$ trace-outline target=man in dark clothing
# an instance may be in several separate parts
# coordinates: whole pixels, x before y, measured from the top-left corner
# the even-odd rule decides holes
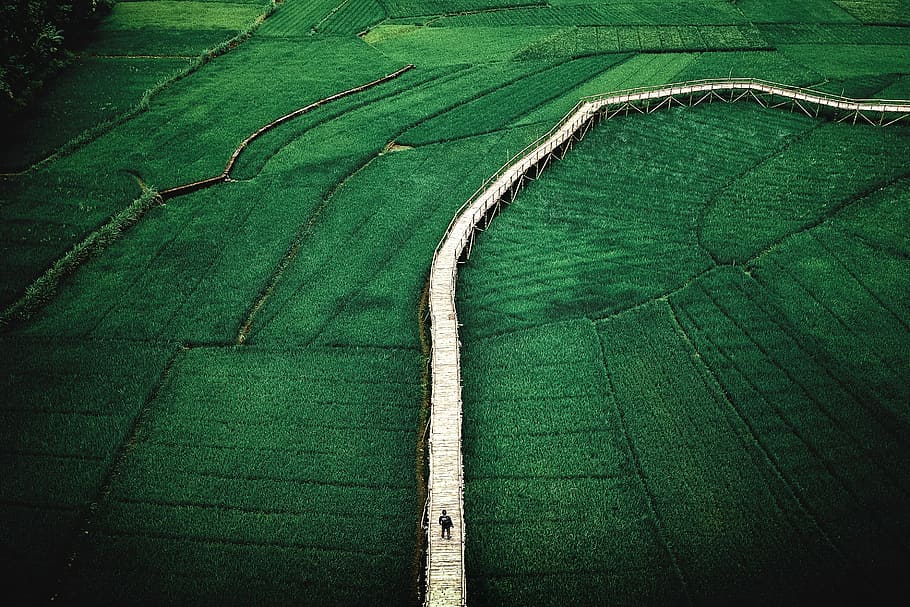
[[[442,537],[447,539],[451,539],[451,529],[453,526],[453,522],[451,518],[447,515],[446,510],[442,510],[442,514],[439,518],[439,523],[442,529]]]

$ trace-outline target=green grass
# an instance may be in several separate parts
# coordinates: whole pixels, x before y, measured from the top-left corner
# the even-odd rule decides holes
[[[222,600],[279,601],[279,588],[323,597],[328,604],[407,604],[415,510],[413,453],[417,419],[413,404],[419,397],[419,385],[407,370],[417,368],[415,353],[298,352],[201,348],[189,351],[178,358],[122,464],[103,507],[93,522],[92,534],[79,542],[75,574],[62,595],[77,602],[100,593],[129,600],[194,602],[215,596]],[[153,576],[196,579],[196,585],[166,585],[144,588],[136,571],[153,572]],[[126,581],[122,596],[108,591]],[[339,380],[348,387],[339,391]]]
[[[714,105],[604,121],[514,201],[477,240],[460,278],[458,297],[463,340],[467,520],[475,521],[468,546],[471,599],[482,604],[558,604],[568,597],[590,604],[705,604],[799,602],[825,597],[881,597],[904,587],[898,570],[875,563],[905,559],[908,451],[899,429],[907,424],[908,385],[905,378],[908,327],[905,216],[906,128],[888,130],[821,123],[796,114],[749,105]],[[623,539],[623,552],[598,544],[645,521],[652,544]],[[643,567],[660,581],[645,587],[633,585]],[[602,352],[586,344],[585,331],[599,336]],[[595,420],[612,410],[612,421],[601,428]],[[599,515],[602,504],[615,504],[612,511]],[[523,539],[543,537],[542,548]]]
[[[418,310],[434,248],[456,210],[506,159],[556,122],[583,95],[694,78],[753,76],[854,95],[908,96],[902,2],[689,2],[558,0],[550,2],[345,0],[279,3],[261,24],[230,43],[271,8],[258,2],[121,2],[68,74],[51,88],[20,151],[8,152],[12,167],[71,143],[32,171],[0,182],[0,301],[12,303],[48,268],[61,267],[53,296],[26,322],[2,329],[0,500],[0,561],[32,602],[419,605],[422,410],[427,367]],[[529,188],[479,238],[460,279],[468,515],[468,601],[480,605],[812,603],[820,586],[867,603],[899,585],[889,564],[906,560],[906,466],[908,279],[906,131],[826,125],[793,112],[719,103],[604,122]],[[109,227],[148,186],[158,190],[218,174],[236,145],[262,125],[314,101],[388,74],[412,62],[416,70],[283,124],[248,146],[227,183],[167,201],[109,240]],[[93,255],[63,257],[77,242],[105,241]],[[159,80],[186,62],[187,73],[156,87]]]
[[[794,3],[783,0],[737,0],[736,5],[750,21],[757,23],[845,23],[857,22],[855,18],[847,11],[842,8],[842,3],[832,0],[807,0],[803,2]]]
[[[144,92],[187,68],[189,63],[187,59],[166,58],[162,59],[110,59],[86,57],[68,68],[36,102],[29,110],[29,115],[16,122],[16,131],[7,135],[16,145],[4,146],[0,170],[7,171],[19,170],[51,153],[71,139],[97,124],[111,119],[128,110],[140,100]]]
[[[362,39],[384,54],[401,61],[412,61],[420,67],[443,65],[455,66],[473,63],[478,54],[486,61],[508,61],[530,45],[559,31],[558,27],[548,26],[530,27],[520,26],[508,27],[438,28],[391,24],[375,26]]]
[[[550,2],[551,6],[537,8],[529,7],[518,10],[485,12],[441,18],[432,22],[434,26],[460,27],[538,25],[581,26],[616,25],[725,25],[745,23],[746,19],[738,9],[730,3],[722,0],[674,2],[670,4],[652,0],[643,2],[592,3],[576,2],[563,5],[558,2]]]

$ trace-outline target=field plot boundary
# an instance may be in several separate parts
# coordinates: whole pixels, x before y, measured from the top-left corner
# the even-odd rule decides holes
[[[159,191],[159,195],[165,200],[197,191],[218,183],[230,181],[230,173],[242,152],[257,138],[282,124],[307,113],[322,106],[337,100],[369,89],[394,79],[416,67],[412,64],[408,64],[396,71],[369,82],[323,98],[291,112],[265,125],[244,139],[236,148],[229,159],[222,173],[216,176]]]
[[[277,9],[282,0],[270,0],[267,5],[262,6],[263,11],[248,25],[229,38],[197,54],[189,55],[167,55],[145,54],[129,55],[83,53],[77,58],[105,58],[122,60],[144,58],[178,58],[190,60],[190,64],[184,69],[178,70],[142,93],[135,104],[124,111],[87,128],[21,169],[8,172],[0,172],[0,178],[10,178],[22,176],[33,172],[63,157],[67,156],[104,135],[114,128],[123,124],[149,109],[151,101],[154,97],[175,83],[188,77],[213,60],[232,51],[248,40],[256,31]]]
[[[503,204],[512,200],[526,180],[537,178],[553,158],[562,158],[575,140],[580,140],[598,120],[633,113],[647,114],[659,109],[677,106],[692,106],[717,100],[728,103],[743,100],[755,101],[765,107],[797,109],[812,117],[827,115],[837,121],[886,126],[910,119],[910,100],[861,100],[755,79],[730,78],[692,81],[667,85],[644,87],[582,98],[569,113],[550,130],[515,155],[471,196],[454,216],[435,251],[430,271],[429,296],[431,327],[431,406],[429,440],[429,468],[427,508],[428,518],[426,580],[426,603],[429,607],[466,605],[465,547],[466,543],[463,490],[461,373],[455,291],[459,259],[470,252],[476,228],[482,223],[488,224]],[[445,508],[454,521],[451,541],[439,537],[439,529],[433,522]]]
[[[249,144],[265,133],[284,123],[334,101],[369,89],[394,79],[415,68],[412,63],[391,73],[369,82],[340,92],[318,100],[272,121],[244,139],[233,152],[222,173],[216,176],[158,191],[141,184],[142,193],[132,204],[112,217],[104,224],[75,245],[31,283],[20,297],[0,312],[0,330],[17,319],[23,320],[48,301],[62,278],[72,273],[88,258],[99,253],[128,229],[137,223],[151,209],[173,198],[195,192],[217,184],[231,181],[230,173],[239,157]]]

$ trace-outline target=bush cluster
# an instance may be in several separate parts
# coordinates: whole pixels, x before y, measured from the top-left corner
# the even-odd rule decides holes
[[[6,119],[26,105],[48,76],[59,70],[68,61],[70,54],[68,50],[99,18],[109,12],[115,0],[16,0],[0,4],[0,22],[4,23],[0,31],[0,114]]]

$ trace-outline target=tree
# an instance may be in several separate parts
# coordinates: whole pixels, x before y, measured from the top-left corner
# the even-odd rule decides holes
[[[0,111],[5,118],[9,118],[28,103],[47,78],[65,65],[71,56],[66,47],[66,43],[91,26],[102,16],[108,13],[114,0],[15,0],[0,4],[0,21],[3,25],[0,31]]]

